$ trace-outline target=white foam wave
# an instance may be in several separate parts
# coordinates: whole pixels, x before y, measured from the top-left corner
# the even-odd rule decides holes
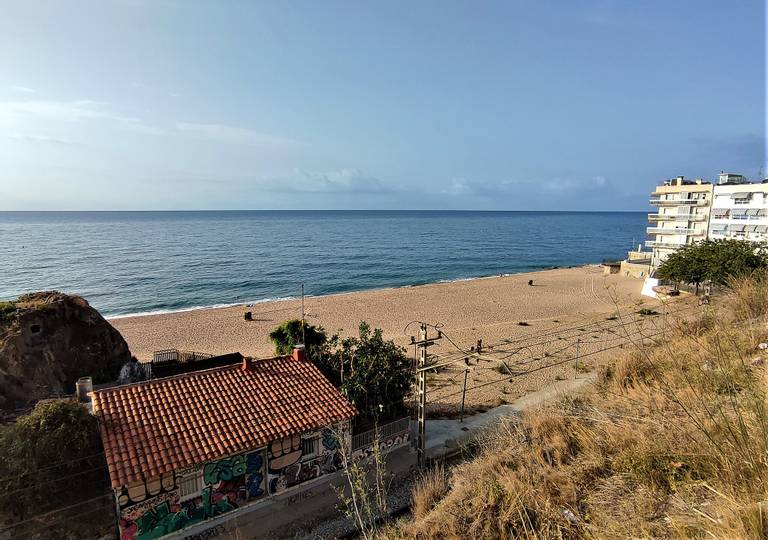
[[[173,309],[166,309],[111,315],[104,317],[108,320],[118,319],[143,316],[159,315],[195,311],[226,308],[242,306],[245,307],[264,303],[285,301],[295,299],[296,297],[289,296],[287,297],[275,297],[263,299],[230,303],[216,304],[204,306],[194,306],[185,308]]]

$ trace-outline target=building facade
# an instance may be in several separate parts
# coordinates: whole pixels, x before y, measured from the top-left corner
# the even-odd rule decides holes
[[[656,187],[649,202],[658,209],[649,215],[647,233],[650,238],[646,243],[649,252],[630,252],[629,263],[633,256],[642,260],[645,253],[649,254],[650,268],[657,268],[666,257],[680,247],[707,239],[737,239],[758,242],[768,242],[768,180],[759,183],[749,182],[743,175],[722,172],[716,185],[703,180],[687,181],[681,176]]]
[[[303,354],[303,350],[296,350],[294,355],[258,361],[245,358],[242,364],[211,369],[96,391],[92,395],[94,415],[99,419],[105,453],[119,518],[120,540],[142,540],[169,535],[292,489],[344,468],[341,452],[342,439],[351,447],[350,421],[357,411]]]
[[[682,246],[702,240],[707,237],[713,189],[712,184],[699,180],[691,182],[680,176],[656,187],[650,200],[650,204],[656,207],[657,211],[649,215],[650,226],[646,230],[651,240],[646,241],[646,245],[651,251],[651,265],[656,267],[670,254]]]
[[[768,241],[768,183],[724,183],[715,186],[708,235],[710,239],[738,239],[759,242]]]

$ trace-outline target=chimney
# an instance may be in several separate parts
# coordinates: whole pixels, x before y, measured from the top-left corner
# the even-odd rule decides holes
[[[250,357],[245,357],[244,356],[243,361],[241,368],[244,371],[252,371],[253,365],[253,359]]]
[[[76,395],[78,402],[83,403],[90,403],[90,398],[89,394],[93,391],[93,386],[92,377],[81,377],[76,382]]]
[[[676,185],[679,186],[683,185],[684,181],[684,176],[681,175],[676,178]]]
[[[296,344],[293,350],[292,356],[294,360],[303,361],[307,359],[305,346],[302,344]]]

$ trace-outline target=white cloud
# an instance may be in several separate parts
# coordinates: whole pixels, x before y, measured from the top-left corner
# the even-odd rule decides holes
[[[183,122],[176,123],[176,129],[180,132],[195,138],[209,140],[225,144],[262,147],[282,147],[299,145],[298,142],[290,139],[263,133],[244,128],[221,124],[210,124]]]
[[[281,176],[262,177],[259,182],[261,188],[270,191],[286,191],[306,193],[366,193],[370,194],[392,192],[392,188],[385,186],[379,178],[369,175],[358,169],[351,168],[327,172],[313,172],[297,169],[291,173]]]
[[[51,137],[43,135],[26,134],[18,133],[14,133],[12,134],[4,135],[5,138],[24,142],[43,143],[49,143],[67,145],[73,144],[71,140],[55,137]]]
[[[33,89],[28,87],[15,85],[8,87],[12,90],[23,93],[35,93],[37,92]]]
[[[163,133],[160,128],[145,124],[140,118],[123,116],[113,112],[108,103],[91,100],[60,101],[38,100],[28,100],[30,101],[6,102],[0,102],[0,120],[12,121],[25,118],[34,117],[57,121],[76,122],[90,120],[99,120],[113,123],[124,129],[143,133],[158,134]]]
[[[454,178],[441,192],[445,194],[458,197],[465,196],[492,197],[505,194],[511,194],[522,191],[533,193],[544,191],[549,192],[568,192],[576,190],[590,190],[605,186],[608,182],[606,177],[598,175],[589,178],[571,177],[558,177],[544,180],[534,179],[525,179],[521,180],[513,179],[494,181],[479,181],[462,178]]]

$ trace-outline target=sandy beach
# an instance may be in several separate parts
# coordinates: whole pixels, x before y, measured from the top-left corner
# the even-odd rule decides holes
[[[305,309],[309,323],[322,326],[330,333],[354,334],[361,319],[384,330],[385,336],[405,346],[418,330],[418,325],[405,326],[416,319],[440,325],[453,344],[445,338],[429,351],[441,360],[458,359],[457,363],[429,376],[430,410],[434,416],[455,414],[460,403],[465,369],[469,369],[465,404],[469,411],[502,404],[554,381],[583,375],[615,357],[621,347],[637,341],[638,336],[656,334],[667,319],[658,301],[640,296],[641,280],[615,275],[604,275],[599,265],[550,270],[507,276],[305,298]],[[111,319],[111,323],[124,335],[135,357],[149,361],[154,351],[169,348],[217,354],[236,351],[259,358],[273,356],[274,350],[267,337],[270,329],[285,319],[301,317],[300,300],[290,300],[260,304]],[[481,358],[463,362],[465,352],[481,338],[486,348]],[[688,300],[675,300],[676,307],[663,307],[672,314],[680,308],[692,309]],[[658,310],[658,316],[644,317],[637,314],[642,307]],[[253,321],[244,321],[244,311],[253,311]],[[584,360],[572,361],[578,354]]]
[[[418,327],[403,331],[410,321],[421,320],[435,324],[442,323],[446,332],[455,340],[468,346],[480,338],[488,342],[549,327],[553,318],[563,322],[611,312],[618,304],[625,305],[641,302],[641,281],[616,275],[604,276],[599,265],[575,268],[558,269],[513,275],[391,289],[385,289],[305,298],[305,309],[309,324],[322,326],[329,332],[355,333],[360,320],[383,329],[386,337],[405,345]],[[133,354],[141,360],[150,360],[155,350],[177,349],[219,354],[236,351],[257,357],[268,357],[274,353],[267,336],[269,331],[283,320],[301,317],[300,300],[287,300],[231,307],[204,309],[163,314],[122,317],[109,320],[126,339]],[[244,311],[253,311],[253,321],[244,321]],[[519,327],[519,321],[527,321],[531,327]],[[534,279],[534,287],[527,284],[529,279]]]

